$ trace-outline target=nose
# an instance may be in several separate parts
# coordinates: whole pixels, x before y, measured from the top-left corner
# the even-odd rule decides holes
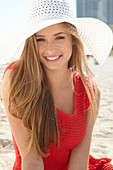
[[[48,49],[54,49],[55,48],[55,44],[54,41],[47,41],[46,44],[45,48]]]

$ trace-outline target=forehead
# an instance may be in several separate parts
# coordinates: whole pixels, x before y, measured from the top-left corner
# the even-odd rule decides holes
[[[50,34],[55,34],[59,32],[64,32],[65,34],[66,31],[63,27],[61,23],[57,24],[55,24],[47,27],[37,32],[36,35],[45,35],[49,33]]]

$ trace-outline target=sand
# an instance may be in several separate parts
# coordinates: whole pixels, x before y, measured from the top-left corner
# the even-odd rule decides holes
[[[100,89],[101,89],[101,100],[99,114],[94,128],[91,145],[91,149],[90,153],[94,155],[96,157],[108,157],[113,159],[113,57],[109,57],[103,66],[96,65],[94,64],[94,60],[90,58],[88,60],[88,64],[89,62],[91,68],[97,76],[96,77],[98,81]],[[11,134],[6,114],[4,107],[2,102],[0,100],[0,170],[10,170],[12,169],[15,157],[14,151]],[[0,66],[0,85],[1,87],[1,82],[3,71],[6,66],[7,65],[4,65]]]

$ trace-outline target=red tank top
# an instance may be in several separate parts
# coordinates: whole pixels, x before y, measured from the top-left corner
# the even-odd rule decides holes
[[[80,143],[83,139],[85,135],[86,131],[86,111],[89,107],[90,103],[89,102],[88,97],[83,84],[79,75],[76,71],[74,75],[75,90],[74,99],[75,109],[73,114],[71,115],[66,114],[57,108],[56,107],[57,114],[57,118],[59,130],[59,135],[60,133],[59,140],[59,147],[55,147],[57,146],[54,144],[50,144],[49,151],[50,155],[46,158],[43,157],[44,169],[45,170],[68,170],[68,166],[70,153],[74,146],[75,146]],[[97,159],[93,158],[90,154],[89,161],[89,169],[92,170],[97,169],[102,166],[102,167],[105,166],[104,164],[108,163],[109,166],[112,166],[107,162],[110,162],[111,159]],[[16,157],[15,162],[13,168],[13,170],[21,170],[21,158],[19,150],[17,145],[16,144],[14,137],[13,136],[13,140],[15,151]],[[5,71],[8,69],[12,69],[15,68],[15,63],[12,63],[7,67]],[[111,167],[112,169],[113,167],[113,166]],[[108,170],[110,169],[105,169]]]

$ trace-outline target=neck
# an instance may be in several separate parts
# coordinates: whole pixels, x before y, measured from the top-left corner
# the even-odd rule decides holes
[[[73,75],[71,71],[67,68],[63,69],[55,70],[46,70],[47,76],[52,89],[54,90],[54,89],[58,88],[63,89],[71,83],[74,81],[72,81],[73,79]]]

